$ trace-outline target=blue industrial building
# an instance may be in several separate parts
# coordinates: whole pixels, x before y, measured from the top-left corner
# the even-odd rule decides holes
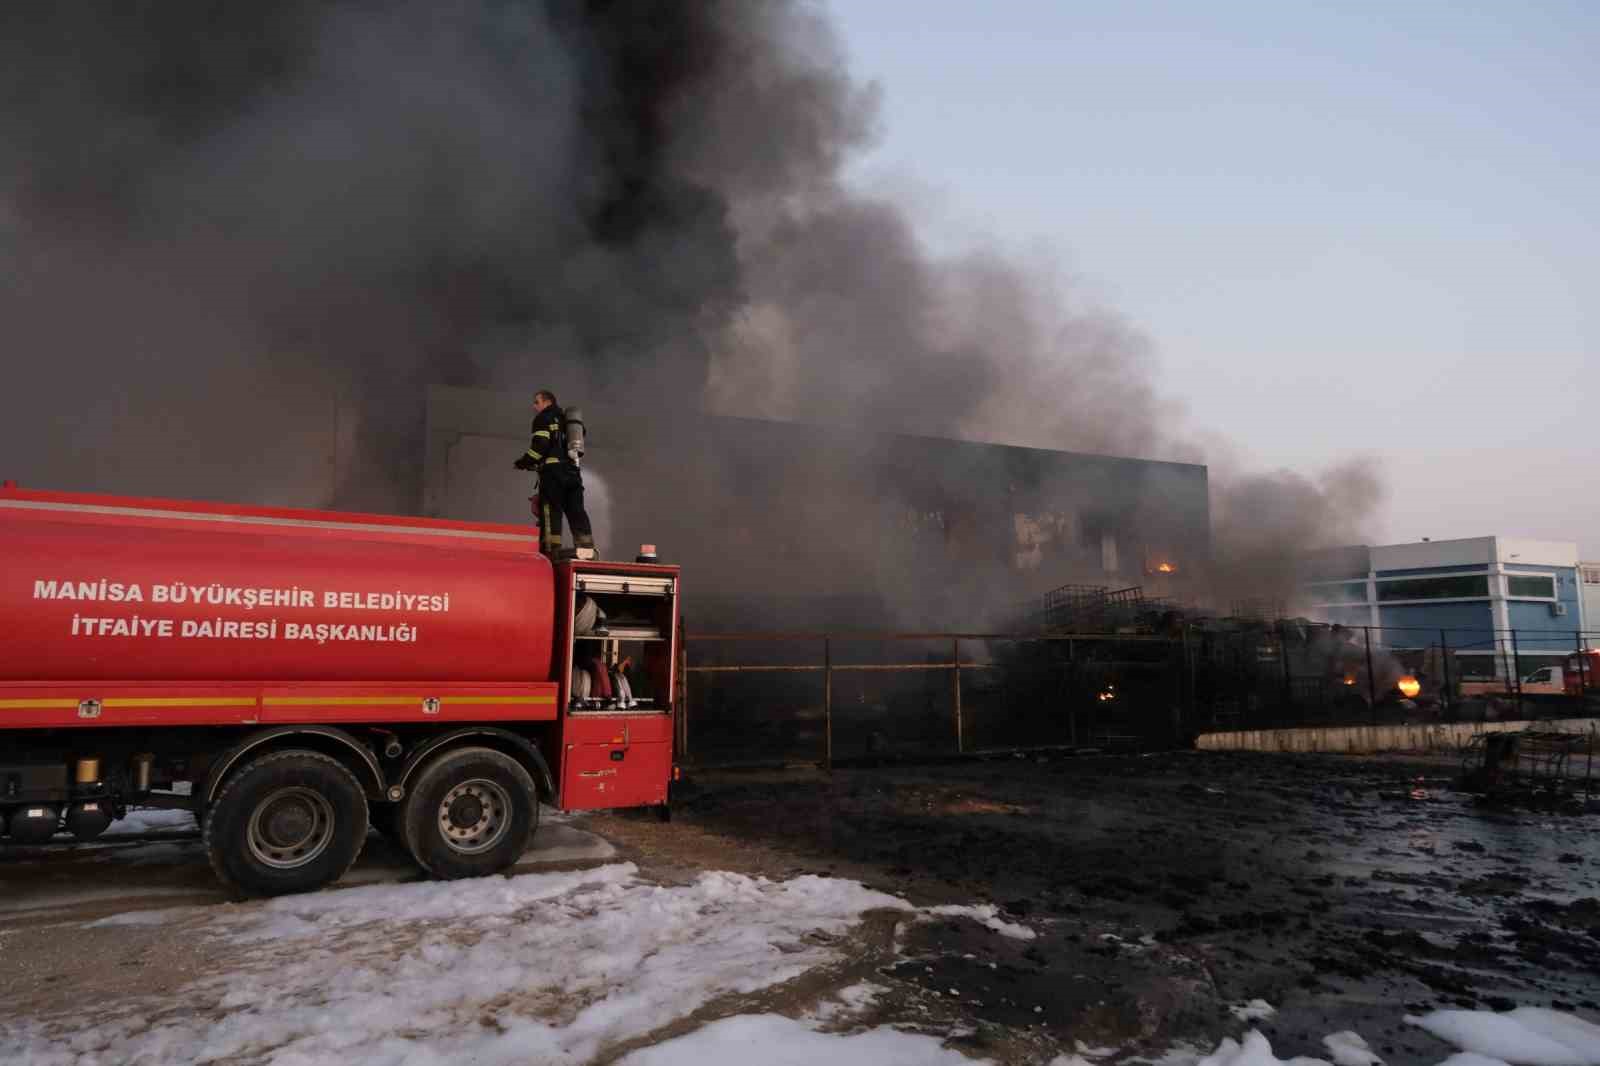
[[[1516,670],[1557,662],[1577,648],[1590,645],[1576,544],[1501,537],[1480,538],[1344,548],[1320,554],[1308,564],[1302,592],[1307,611],[1322,620],[1373,629],[1374,641],[1395,650],[1445,645],[1457,652],[1464,675],[1504,678]]]

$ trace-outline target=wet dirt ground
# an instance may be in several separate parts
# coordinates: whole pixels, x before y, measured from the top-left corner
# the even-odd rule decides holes
[[[1105,1062],[1185,1045],[1206,1050],[1247,1026],[1233,1008],[1260,998],[1278,1012],[1248,1022],[1270,1036],[1277,1056],[1328,1056],[1321,1037],[1351,1028],[1392,1066],[1433,1066],[1452,1050],[1403,1020],[1406,1014],[1447,1007],[1554,1006],[1600,1022],[1600,816],[1487,810],[1451,788],[1451,767],[1388,759],[1177,753],[1144,757],[1014,757],[958,763],[694,775],[676,791],[672,823],[633,811],[548,822],[524,872],[629,859],[661,883],[687,882],[707,868],[780,878],[809,873],[851,878],[925,906],[991,903],[1033,939],[1004,935],[968,918],[867,922],[840,966],[768,995],[762,1009],[802,1012],[844,987],[867,981],[882,990],[852,1025],[898,1024],[941,1035],[970,1054],[1008,1063],[1041,1063],[1081,1048],[1118,1050]],[[20,1014],[49,1013],[84,999],[180,990],[185,977],[226,963],[201,957],[171,925],[97,924],[92,919],[158,907],[226,907],[192,832],[95,847],[33,849],[0,859],[0,957],[0,994]],[[376,836],[348,881],[414,880],[416,869]]]
[[[938,998],[971,1028],[970,1050],[1008,1057],[1019,1031],[1038,1035],[1037,1045],[1108,1047],[1156,1053],[1179,1041],[1205,1047],[1243,1027],[1231,1007],[1262,998],[1278,1012],[1256,1022],[1280,1056],[1327,1055],[1322,1036],[1353,1028],[1392,1066],[1438,1063],[1452,1050],[1402,1019],[1431,1009],[1551,1006],[1600,1021],[1600,816],[1489,810],[1453,789],[1450,768],[1394,760],[1179,753],[1144,757],[1034,757],[930,766],[704,775],[680,791],[670,827],[614,814],[589,823],[652,866],[718,866],[778,877],[806,872],[854,878],[921,904],[991,902],[1038,934],[1024,943],[957,920],[914,927],[883,977]]]

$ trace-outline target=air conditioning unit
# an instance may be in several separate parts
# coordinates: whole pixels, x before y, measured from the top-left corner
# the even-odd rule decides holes
[[[1564,603],[1556,602],[1549,605],[1551,617],[1565,617],[1568,612],[1568,606]]]

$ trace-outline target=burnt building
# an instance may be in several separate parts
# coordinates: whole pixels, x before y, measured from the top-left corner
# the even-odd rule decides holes
[[[998,620],[1020,602],[1066,583],[1145,588],[1151,595],[1183,596],[1210,556],[1207,472],[1204,466],[872,432],[871,426],[787,423],[686,412],[609,424],[605,397],[583,399],[591,444],[584,475],[603,555],[631,557],[640,542],[658,544],[662,557],[682,564],[691,614],[702,628],[830,626],[974,629]],[[510,466],[527,441],[529,396],[440,386],[429,389],[422,507],[427,515],[511,522],[530,522],[528,478]]]

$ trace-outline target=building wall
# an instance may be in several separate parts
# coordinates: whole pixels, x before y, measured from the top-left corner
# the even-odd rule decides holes
[[[1512,598],[1507,599],[1507,617],[1511,628],[1519,631],[1519,642],[1525,646],[1549,649],[1574,650],[1580,628],[1581,592],[1576,568],[1518,566],[1515,570],[1508,570],[1507,578],[1521,574],[1549,575],[1555,581],[1555,600]],[[1554,614],[1551,607],[1558,607],[1564,613]]]
[[[1313,562],[1306,572],[1314,577],[1303,588],[1310,611],[1329,622],[1382,626],[1384,643],[1394,647],[1419,647],[1438,643],[1441,637],[1465,653],[1494,654],[1498,649],[1509,662],[1513,629],[1522,656],[1568,652],[1576,646],[1584,619],[1592,617],[1583,600],[1575,544],[1504,537],[1485,537],[1366,548],[1371,568],[1363,578],[1327,566],[1331,553]],[[1517,578],[1548,578],[1550,595],[1536,595],[1514,584]],[[1347,548],[1336,558],[1353,559],[1360,557]],[[1600,594],[1600,582],[1591,587]]]
[[[1548,647],[1569,650],[1574,650],[1578,629],[1575,612],[1564,617],[1552,616],[1549,602],[1513,600],[1508,602],[1508,616],[1511,628],[1519,630],[1519,641],[1528,646]]]
[[[1453,540],[1420,542],[1371,547],[1372,569],[1381,572],[1397,572],[1416,569],[1488,564],[1495,559],[1495,537],[1483,537]]]
[[[1441,630],[1447,631],[1447,638],[1452,646],[1493,639],[1494,618],[1490,601],[1448,602],[1433,604],[1379,605],[1380,625],[1385,629],[1385,643],[1393,646],[1416,647],[1439,643]]]
[[[1324,607],[1319,613],[1320,620],[1350,626],[1366,626],[1371,624],[1370,608],[1365,603],[1357,605],[1332,605]]]
[[[1210,556],[1209,494],[1205,466],[876,433],[859,426],[819,426],[689,413],[628,423],[599,399],[583,403],[591,440],[583,476],[602,552],[630,558],[639,542],[657,543],[663,558],[680,564],[701,608],[718,599],[717,622],[764,628],[845,624],[910,628],[976,626],[992,608],[1014,614],[1017,605],[1065,583],[1144,587],[1149,595],[1185,596],[1184,580],[1204,569]],[[424,514],[528,523],[528,476],[511,469],[511,460],[526,447],[530,412],[524,395],[434,386],[429,391]]]
[[[1488,564],[1483,562],[1472,564],[1460,564],[1430,567],[1420,567],[1397,569],[1385,569],[1377,572],[1386,578],[1481,572]]]

